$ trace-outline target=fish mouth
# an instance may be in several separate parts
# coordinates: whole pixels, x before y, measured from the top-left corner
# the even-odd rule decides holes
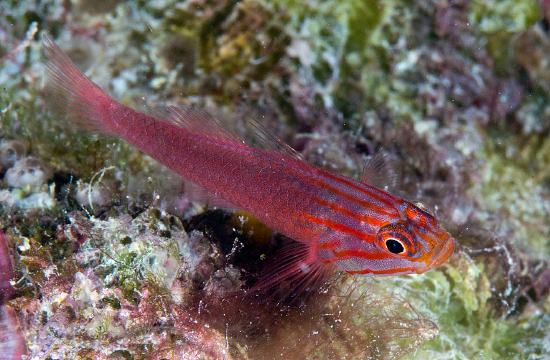
[[[423,264],[424,266],[419,267],[416,272],[419,274],[435,268],[441,265],[446,261],[447,261],[452,254],[454,250],[455,245],[454,240],[448,233],[447,236],[435,250],[432,258],[434,259],[431,263],[427,263]]]
[[[451,236],[447,234],[447,238],[441,243],[434,253],[434,261],[427,268],[434,268],[439,266],[445,262],[452,254],[454,250],[455,245],[454,240]]]

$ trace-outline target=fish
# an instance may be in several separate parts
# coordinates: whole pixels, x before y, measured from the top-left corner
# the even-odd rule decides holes
[[[0,306],[2,305],[14,295],[15,289],[12,284],[14,277],[13,265],[11,259],[10,253],[8,245],[7,238],[0,226]]]
[[[25,337],[21,330],[14,308],[6,303],[16,294],[16,288],[12,285],[15,275],[11,258],[10,249],[8,245],[8,240],[1,226],[0,228],[0,347],[1,359],[8,359],[12,360],[21,359],[23,355],[27,355],[27,346]]]
[[[249,146],[222,122],[197,107],[187,106],[172,106],[146,114],[139,112],[116,101],[80,72],[48,35],[43,35],[43,44],[45,59],[45,91],[67,119],[82,129],[95,133],[121,138],[179,175],[185,180],[235,208],[245,210],[275,231],[292,239],[294,246],[288,247],[261,285],[273,285],[282,280],[292,281],[302,287],[321,281],[334,269],[361,276],[379,276],[419,274],[440,266],[450,257],[454,249],[454,240],[434,216],[412,202],[395,196],[370,184],[372,171],[364,171],[365,176],[359,181],[310,164],[296,151],[257,123],[259,145]]]

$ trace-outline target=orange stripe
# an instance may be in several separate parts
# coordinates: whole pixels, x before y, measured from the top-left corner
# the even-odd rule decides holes
[[[340,206],[325,200],[321,199],[317,197],[312,197],[313,201],[321,205],[326,206],[337,212],[339,212],[352,218],[358,221],[369,223],[370,225],[377,226],[381,226],[384,222],[373,217],[358,214],[344,208]],[[385,213],[389,216],[391,214]],[[373,211],[379,211],[373,209]]]
[[[331,179],[339,182],[349,186],[366,194],[389,206],[392,204],[388,200],[376,195],[366,187],[370,185],[362,184],[365,186],[359,186],[355,183],[344,178],[341,178],[332,173],[329,172],[323,169],[318,169],[322,174]],[[383,192],[391,198],[396,199],[388,193]],[[377,190],[384,192],[378,189]]]
[[[366,233],[356,230],[352,229],[348,227],[328,220],[324,220],[310,215],[305,213],[306,218],[311,221],[319,224],[324,225],[334,230],[349,234],[354,236],[360,239],[370,242],[374,242],[375,236],[366,234]]]
[[[355,197],[327,184],[321,180],[313,178],[311,178],[311,181],[322,187],[327,190],[348,200],[364,207],[388,216],[395,216],[395,212],[377,206],[370,202],[360,200]],[[356,186],[351,186],[365,193],[369,196],[380,201],[384,203],[389,207],[392,207],[391,203],[378,196],[372,194],[363,189]]]
[[[343,260],[353,258],[362,258],[372,260],[378,260],[385,259],[389,257],[388,255],[380,252],[369,252],[362,250],[357,250],[352,249],[348,250],[344,250],[333,252],[337,260]]]
[[[315,248],[318,250],[330,250],[340,245],[340,241],[336,240],[332,240],[334,241],[330,241],[324,244],[319,245]]]

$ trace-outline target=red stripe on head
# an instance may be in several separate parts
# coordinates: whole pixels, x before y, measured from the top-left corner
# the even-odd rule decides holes
[[[331,229],[337,231],[345,233],[353,236],[359,239],[364,240],[369,242],[373,242],[375,240],[375,236],[356,230],[350,228],[344,225],[340,224],[327,220],[322,219],[306,214],[306,218],[310,221],[326,226]]]
[[[392,201],[396,199],[393,196],[379,189],[370,186],[365,184],[359,183],[347,178],[341,177],[336,174],[327,171],[323,169],[319,169],[319,172],[326,177],[333,180],[350,187],[363,193],[369,196],[378,201],[390,206],[392,205]],[[390,200],[386,198],[380,196],[370,189],[375,189],[380,192],[384,193]]]
[[[331,209],[342,214],[350,217],[355,220],[362,222],[367,223],[373,226],[381,226],[384,222],[384,221],[371,216],[364,215],[358,214],[341,206],[335,204],[317,197],[312,197],[313,201],[320,205],[329,207]],[[372,205],[369,206],[370,210],[380,213],[386,216],[391,216],[391,214],[386,211],[376,207]],[[362,204],[364,207],[367,207]]]

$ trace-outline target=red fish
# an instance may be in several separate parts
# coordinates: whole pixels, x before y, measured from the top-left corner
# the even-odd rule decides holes
[[[21,359],[23,355],[27,355],[26,339],[20,329],[19,324],[14,309],[5,303],[15,294],[16,289],[12,286],[11,281],[13,282],[14,274],[7,238],[0,226],[0,355],[0,359],[12,360]]]
[[[222,123],[201,110],[190,107],[172,107],[149,114],[140,113],[115,101],[81,73],[48,36],[44,36],[46,64],[46,89],[56,100],[71,120],[82,128],[122,138],[184,178],[238,208],[246,210],[273,229],[295,240],[298,245],[285,252],[285,256],[272,272],[270,283],[287,278],[298,279],[301,284],[308,284],[318,280],[335,265],[352,275],[398,275],[424,272],[442,264],[450,257],[454,249],[454,239],[441,226],[436,218],[407,200],[399,198],[368,184],[345,177],[307,163],[290,147],[266,131],[262,131],[263,148],[250,148]]]

